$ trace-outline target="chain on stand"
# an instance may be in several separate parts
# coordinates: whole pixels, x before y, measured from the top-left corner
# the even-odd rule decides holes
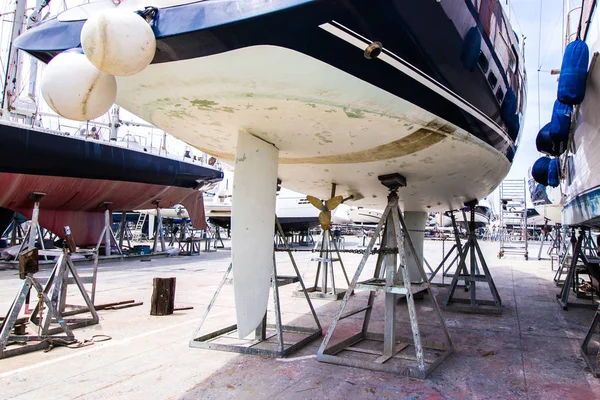
[[[384,255],[395,254],[399,254],[399,249],[396,247],[392,248],[385,248],[375,249],[371,250],[370,255],[380,254]],[[321,251],[317,249],[310,250],[278,248],[276,247],[274,252],[299,252],[314,253],[318,253]],[[339,249],[338,252],[341,253],[358,254],[362,254],[366,253],[364,249]],[[335,250],[330,250],[330,252],[335,252]]]
[[[39,307],[38,318],[38,336],[41,336],[43,323],[44,306],[45,306],[43,294],[43,292],[38,292],[38,303]]]

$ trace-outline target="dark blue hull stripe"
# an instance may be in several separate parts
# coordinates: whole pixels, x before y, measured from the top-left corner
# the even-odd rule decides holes
[[[443,97],[451,101],[464,110],[480,120],[505,138],[505,140],[510,141],[509,137],[498,124],[474,106],[443,85],[438,82],[384,47],[382,50],[384,53],[423,78],[426,82],[421,81],[420,83],[432,90],[436,92]],[[333,25],[361,42],[364,48],[373,42],[346,27],[332,20]],[[344,38],[330,30],[323,28],[333,34],[343,39]],[[445,92],[440,94],[439,90]]]

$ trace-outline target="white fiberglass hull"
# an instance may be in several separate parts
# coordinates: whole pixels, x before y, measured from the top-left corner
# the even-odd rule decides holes
[[[386,203],[387,190],[377,181],[377,175],[400,173],[407,178],[408,186],[399,191],[403,209],[410,211],[429,211],[459,208],[467,201],[482,198],[494,189],[508,172],[510,164],[504,155],[465,131],[402,99],[327,64],[292,50],[271,46],[254,46],[207,57],[151,65],[140,74],[118,78],[118,104],[190,144],[229,163],[233,163],[238,130],[246,131],[274,145],[280,150],[278,176],[288,189],[322,198],[329,198],[332,182],[337,183],[337,194],[355,193],[365,197],[355,205],[383,209]]]

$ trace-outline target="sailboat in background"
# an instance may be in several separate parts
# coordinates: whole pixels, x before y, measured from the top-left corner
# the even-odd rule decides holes
[[[222,179],[223,172],[202,162],[169,155],[164,151],[153,151],[152,147],[139,145],[130,137],[118,142],[118,131],[123,122],[120,118],[118,106],[111,111],[109,124],[103,124],[99,121],[88,121],[76,134],[51,130],[41,127],[50,119],[33,103],[36,97],[37,61],[33,60],[29,82],[29,99],[24,101],[18,97],[22,85],[21,69],[23,62],[17,49],[11,46],[3,101],[3,119],[0,124],[0,210],[3,215],[18,213],[31,219],[33,211],[32,192],[45,194],[40,204],[39,222],[41,226],[59,236],[64,238],[64,226],[69,226],[77,244],[84,246],[97,244],[105,222],[103,205],[114,211],[124,211],[139,208],[171,207],[176,204],[185,205],[194,226],[201,229],[205,227],[203,192],[211,188]],[[11,43],[21,31],[26,17],[25,2],[17,1]],[[101,140],[101,130],[110,131],[109,140]],[[3,218],[6,225],[11,219]],[[1,233],[7,226],[0,226]],[[160,144],[166,149],[164,141]]]

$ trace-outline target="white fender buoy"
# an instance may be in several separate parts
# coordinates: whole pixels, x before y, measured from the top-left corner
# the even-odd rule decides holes
[[[109,10],[90,17],[83,25],[80,38],[83,51],[93,65],[100,70],[106,73],[118,76],[124,76],[136,74],[146,68],[151,62],[154,56],[156,48],[156,40],[153,31],[144,18],[134,12],[122,10]]]
[[[41,92],[46,103],[58,114],[68,119],[80,121],[90,120],[99,117],[107,112],[115,101],[117,90],[116,80],[114,76],[105,73],[94,67],[80,50],[64,52],[54,57],[45,68],[41,84]]]

